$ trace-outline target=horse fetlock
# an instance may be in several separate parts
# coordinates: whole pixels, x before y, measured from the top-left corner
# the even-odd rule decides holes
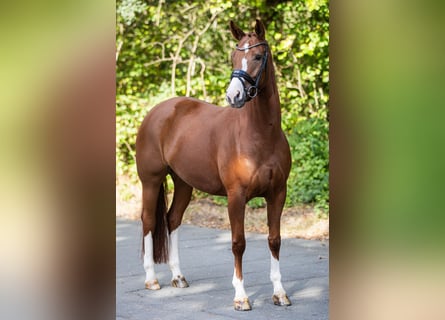
[[[281,287],[281,274],[277,273],[272,273],[271,271],[270,278],[271,281],[274,285],[274,287],[277,287],[278,283]]]

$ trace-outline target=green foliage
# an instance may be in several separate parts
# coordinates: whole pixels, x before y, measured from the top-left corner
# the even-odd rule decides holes
[[[298,122],[296,128],[288,137],[291,148],[292,160],[292,169],[288,181],[288,192],[287,205],[294,205],[298,203],[316,203],[316,206],[324,211],[328,209],[329,186],[328,183],[329,178],[328,163],[329,156],[328,135],[328,127],[327,122],[317,118],[311,118],[302,120]]]
[[[328,0],[254,1],[241,0],[232,2],[223,0],[199,1],[159,1],[117,0],[117,50],[116,54],[117,96],[116,114],[117,118],[117,174],[127,174],[135,180],[134,146],[137,129],[148,110],[157,103],[173,96],[192,96],[222,106],[227,105],[224,98],[231,71],[230,53],[236,44],[227,26],[232,19],[244,30],[252,30],[255,19],[260,17],[267,29],[267,39],[273,52],[282,107],[283,129],[288,136],[292,151],[293,165],[289,181],[287,205],[314,202],[322,209],[327,209],[328,199],[328,113],[327,106],[329,87],[329,58],[328,54],[329,32]],[[263,199],[251,201],[252,206],[264,206]]]
[[[126,96],[118,95],[116,98],[116,149],[117,175],[121,175],[125,174],[135,179],[135,172],[133,168],[135,163],[135,144],[138,126],[142,121],[148,110],[147,105],[147,100],[130,96]]]

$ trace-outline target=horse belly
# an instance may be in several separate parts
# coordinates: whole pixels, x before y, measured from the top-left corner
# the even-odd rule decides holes
[[[165,154],[168,165],[179,177],[192,187],[204,192],[217,195],[225,195],[225,189],[221,181],[215,159],[214,160],[215,153],[212,149],[210,141],[201,137],[200,139],[193,134],[184,134],[174,143]]]
[[[225,190],[219,177],[218,171],[209,161],[205,161],[205,159],[199,159],[199,157],[189,156],[183,155],[183,158],[179,161],[170,161],[170,167],[181,179],[194,188],[207,193],[217,195],[225,195]]]

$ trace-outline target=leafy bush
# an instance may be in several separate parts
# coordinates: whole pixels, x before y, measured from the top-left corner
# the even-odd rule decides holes
[[[290,133],[288,137],[291,149],[292,159],[292,168],[288,182],[288,190],[287,205],[295,205],[299,203],[316,203],[317,207],[325,211],[328,209],[329,193],[329,180],[328,161],[329,157],[328,134],[328,122],[319,118],[310,118],[299,121],[294,130]]]
[[[116,97],[116,153],[117,175],[129,175],[133,180],[136,178],[135,163],[135,145],[138,128],[144,117],[147,111],[147,100],[134,97],[121,95]]]

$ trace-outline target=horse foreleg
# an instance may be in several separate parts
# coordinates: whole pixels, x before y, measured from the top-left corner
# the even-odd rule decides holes
[[[269,231],[268,241],[271,254],[271,260],[270,279],[273,284],[274,291],[272,299],[275,305],[286,306],[292,305],[281,283],[281,277],[279,261],[279,254],[281,245],[280,226],[281,215],[286,195],[286,191],[280,193],[271,199],[268,199],[267,204],[267,211]]]
[[[229,193],[228,200],[228,209],[232,235],[232,251],[234,255],[234,273],[232,283],[235,289],[234,306],[235,310],[240,311],[247,311],[252,309],[247,295],[245,291],[242,270],[242,257],[245,250],[246,244],[244,230],[244,220],[245,206],[246,202],[245,197],[239,196],[238,194],[230,195]]]

